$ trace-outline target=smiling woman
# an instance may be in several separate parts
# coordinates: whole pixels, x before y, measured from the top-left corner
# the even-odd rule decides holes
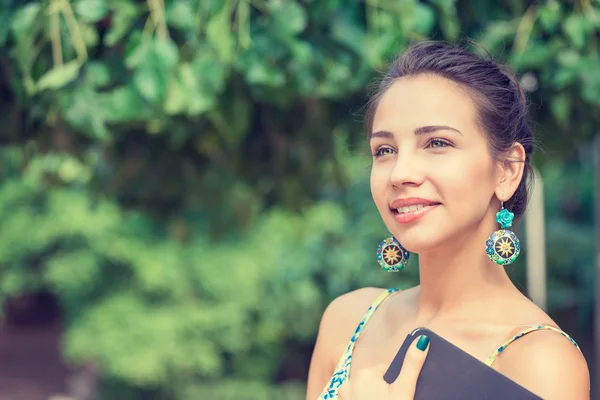
[[[360,399],[360,393],[381,393],[380,399],[392,398],[382,381],[381,366],[389,365],[407,334],[419,326],[428,328],[532,392],[546,399],[589,399],[589,376],[586,363],[574,341],[557,327],[554,321],[516,288],[501,265],[513,262],[519,254],[519,241],[515,234],[507,229],[525,210],[531,173],[530,157],[534,149],[534,138],[526,119],[527,112],[524,92],[515,78],[500,65],[463,49],[436,42],[423,42],[410,47],[392,64],[367,107],[365,125],[373,158],[370,181],[373,200],[392,237],[383,241],[376,258],[387,271],[400,271],[411,253],[419,254],[420,285],[407,290],[365,288],[344,295],[333,301],[324,313],[310,369],[307,400],[338,398],[338,389],[343,386],[344,399]],[[402,371],[398,379],[408,382]],[[416,377],[410,384],[414,393]]]

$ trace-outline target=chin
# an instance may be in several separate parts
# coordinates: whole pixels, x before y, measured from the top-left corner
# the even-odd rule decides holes
[[[435,241],[430,238],[425,240],[415,240],[414,238],[402,240],[401,238],[397,238],[401,245],[409,252],[415,254],[422,254],[430,252],[434,250],[439,247],[442,243],[441,241]]]
[[[453,234],[447,231],[444,226],[440,226],[440,224],[419,224],[400,226],[394,221],[393,229],[389,229],[402,246],[409,252],[419,254],[426,253],[442,246]]]

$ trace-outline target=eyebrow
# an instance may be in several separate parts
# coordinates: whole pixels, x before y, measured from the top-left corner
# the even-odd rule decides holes
[[[442,130],[449,130],[454,131],[462,135],[460,131],[452,127],[443,125],[435,125],[431,126],[425,126],[414,129],[414,134],[418,136],[419,135],[427,134]],[[393,139],[393,134],[388,131],[379,131],[371,134],[370,139],[376,138],[376,137],[389,139]]]

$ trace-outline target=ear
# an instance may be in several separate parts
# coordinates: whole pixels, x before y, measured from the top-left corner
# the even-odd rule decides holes
[[[498,199],[505,202],[511,198],[517,189],[522,178],[526,159],[526,153],[524,147],[516,141],[507,152],[503,156],[498,165],[498,170],[499,170],[495,193]]]

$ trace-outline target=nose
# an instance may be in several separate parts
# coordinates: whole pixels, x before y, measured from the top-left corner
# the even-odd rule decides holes
[[[424,176],[423,169],[420,162],[417,157],[408,154],[404,154],[396,158],[396,162],[390,173],[390,183],[394,186],[398,187],[407,186],[418,186],[422,184],[424,180]]]

